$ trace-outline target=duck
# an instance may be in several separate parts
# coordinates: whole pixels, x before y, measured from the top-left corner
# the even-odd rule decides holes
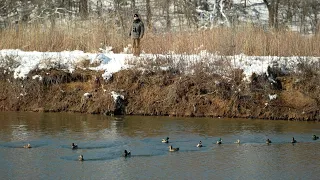
[[[169,151],[172,152],[179,151],[179,148],[173,148],[170,144],[169,149]]]
[[[296,143],[297,142],[294,138],[293,136],[292,139],[291,143]]]
[[[78,145],[73,143],[72,142],[72,147],[71,145],[72,149],[77,149],[78,147]]]
[[[319,137],[315,135],[314,136],[313,134],[312,139],[315,140],[319,139]]]
[[[197,145],[197,147],[203,147],[201,140]]]
[[[215,143],[218,144],[222,144],[222,139],[221,138]]]
[[[79,161],[84,161],[83,155],[80,155],[78,158]]]
[[[235,142],[233,143],[240,144],[240,139],[239,139]]]
[[[169,143],[168,139],[169,141],[169,137],[165,138],[167,139],[162,139],[162,143]]]
[[[28,143],[29,144],[22,146],[25,148],[32,148],[30,144]]]
[[[270,144],[271,142],[270,138],[269,140],[268,138],[266,141],[267,144]]]
[[[127,157],[131,155],[131,152],[126,150],[124,150],[123,156],[126,157]]]

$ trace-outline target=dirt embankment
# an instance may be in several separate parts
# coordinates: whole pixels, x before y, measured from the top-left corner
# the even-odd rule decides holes
[[[242,81],[243,77],[241,70],[234,70],[230,80],[213,73],[209,74],[200,72],[192,75],[183,75],[173,70],[163,71],[141,71],[136,69],[124,70],[114,74],[110,80],[106,81],[101,79],[102,72],[98,72],[78,70],[72,74],[61,70],[34,71],[30,73],[28,78],[24,80],[17,80],[12,78],[12,74],[4,73],[0,74],[0,111],[34,111],[57,112],[65,111],[72,112],[107,114],[151,115],[174,116],[219,117],[231,117],[292,120],[320,120],[319,105],[320,86],[318,73],[306,70],[305,73],[283,75],[270,67],[268,75],[252,75],[250,84]],[[116,100],[111,96],[111,92],[121,95]],[[35,74],[40,75],[42,79],[32,78]]]

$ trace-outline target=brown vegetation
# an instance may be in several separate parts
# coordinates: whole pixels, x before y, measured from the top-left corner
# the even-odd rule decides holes
[[[295,32],[284,30],[267,30],[249,25],[244,25],[231,28],[221,27],[208,30],[197,30],[185,32],[181,31],[179,32],[157,33],[149,30],[142,41],[142,50],[147,53],[159,53],[163,54],[171,52],[180,53],[198,53],[203,50],[224,55],[231,55],[243,53],[247,55],[254,55],[259,56],[263,55],[286,56],[320,56],[320,50],[318,46],[320,39],[320,34],[307,36]],[[112,45],[114,52],[120,52],[131,43],[127,33],[120,29],[112,22],[106,22],[102,20],[96,20],[98,21],[82,22],[77,21],[64,24],[57,23],[54,27],[47,27],[43,24],[21,25],[14,25],[0,31],[0,38],[1,40],[0,49],[21,49],[27,51],[39,51],[43,52],[48,51],[81,50],[88,52],[97,52],[101,48]]]
[[[269,82],[267,76],[253,74],[250,83],[243,81],[242,71],[237,69],[230,69],[226,64],[215,67],[218,72],[219,68],[228,69],[229,76],[222,76],[211,70],[206,70],[202,64],[195,65],[195,74],[185,74],[173,67],[163,71],[156,67],[157,62],[144,64],[144,70],[133,69],[123,70],[114,74],[110,80],[106,81],[100,78],[103,72],[99,72],[77,69],[73,74],[60,70],[32,71],[26,80],[13,79],[11,74],[2,73],[0,79],[1,86],[0,93],[0,111],[46,111],[53,112],[66,111],[87,113],[110,114],[151,115],[174,116],[219,117],[230,117],[295,120],[320,120],[320,84],[319,63],[309,65],[303,62],[299,66],[298,73],[276,74],[277,68],[270,68],[268,73],[274,73],[281,86]],[[124,96],[119,108],[111,95],[112,90]],[[36,74],[42,76],[42,80],[30,78]],[[270,99],[269,95],[277,95],[276,99]],[[122,107],[124,112],[116,110]],[[90,96],[83,95],[90,92]]]

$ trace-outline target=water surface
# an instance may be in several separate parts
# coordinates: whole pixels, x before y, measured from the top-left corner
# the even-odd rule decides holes
[[[271,121],[259,120],[231,119],[193,118],[147,117],[134,116],[118,117],[111,117],[96,115],[92,115],[61,113],[0,112],[0,179],[153,179],[304,179],[317,179],[320,174],[320,159],[319,154],[320,140],[315,141],[310,137],[314,134],[320,135],[320,123],[312,122]],[[168,152],[168,145],[181,148],[179,152]],[[122,157],[122,152],[126,149],[132,152],[131,157],[127,158]],[[169,137],[170,144],[161,143],[161,139]],[[79,148],[75,150],[71,149],[71,142],[78,144]],[[205,146],[197,149],[196,145],[201,140]],[[81,162],[77,160],[80,154],[83,154],[85,161]],[[299,142],[292,145],[290,141],[293,136]],[[267,137],[273,141],[270,145],[264,144]],[[33,148],[29,149],[22,148],[27,143],[31,144]],[[221,137],[223,144],[219,145],[214,143]],[[238,139],[242,140],[240,145],[233,143]]]

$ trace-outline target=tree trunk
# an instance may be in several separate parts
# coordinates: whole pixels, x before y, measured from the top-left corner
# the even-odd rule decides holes
[[[150,0],[146,0],[146,18],[147,26],[150,30],[152,28],[151,19],[152,14],[151,13],[151,9]]]
[[[279,8],[279,0],[276,0],[274,7],[274,27],[277,29],[279,26],[279,20],[278,16],[279,12],[278,14]]]
[[[166,4],[165,8],[166,14],[166,26],[167,30],[170,30],[171,28],[170,11],[170,0],[166,0]]]
[[[80,5],[79,9],[80,13],[80,16],[85,19],[88,17],[88,0],[80,0],[79,5]]]
[[[263,1],[266,5],[268,10],[269,16],[269,27],[276,28],[278,27],[278,14],[279,4],[279,0],[263,0]]]
[[[28,9],[28,0],[23,0],[23,5],[22,3],[23,9],[22,7],[21,21],[23,22],[27,22],[29,19],[29,13],[27,7]]]
[[[98,0],[96,5],[97,11],[98,18],[99,17],[101,17],[102,13],[102,1],[100,0]]]

